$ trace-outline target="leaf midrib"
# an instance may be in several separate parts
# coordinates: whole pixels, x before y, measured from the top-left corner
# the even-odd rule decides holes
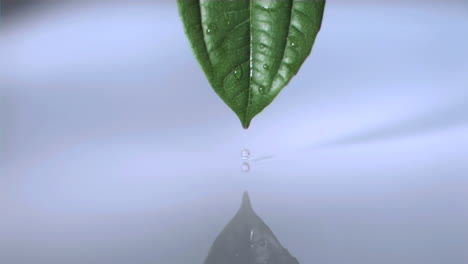
[[[248,98],[243,120],[242,124],[245,130],[249,127],[249,123],[247,121],[249,114],[249,108],[251,100],[252,92],[252,88],[253,66],[253,29],[252,24],[253,26],[252,19],[252,6],[253,0],[249,0],[249,24],[250,22],[249,29],[250,38],[249,41],[249,77],[248,94]]]
[[[249,60],[250,58],[249,71],[249,80],[248,95],[248,99],[245,113],[244,115],[242,125],[246,129],[250,126],[247,122],[249,115],[249,107],[251,103],[251,97],[253,92],[252,90],[253,68],[253,9],[253,0],[249,0],[249,12],[250,30],[249,35],[250,33],[250,41],[249,45],[250,51]],[[275,81],[278,77],[281,67],[286,56],[287,47],[288,43],[288,38],[290,34],[292,25],[292,20],[294,9],[295,1],[292,1],[290,9],[288,28],[286,35],[285,42],[283,46],[283,54],[279,63],[278,64],[277,69],[275,69],[275,74],[273,75],[271,87]]]

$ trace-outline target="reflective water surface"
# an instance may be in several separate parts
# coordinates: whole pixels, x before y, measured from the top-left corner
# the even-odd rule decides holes
[[[239,263],[254,264],[263,264],[267,263],[276,264],[298,264],[297,259],[290,255],[287,249],[282,246],[271,230],[253,210],[248,193],[244,193],[240,209],[216,239],[208,254],[205,264],[230,263],[235,264]]]

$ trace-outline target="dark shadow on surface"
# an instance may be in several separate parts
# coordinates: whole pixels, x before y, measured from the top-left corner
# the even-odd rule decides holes
[[[267,264],[300,264],[279,242],[271,230],[255,212],[253,211],[248,193],[244,193],[241,208],[216,239],[210,250],[209,254],[205,261],[205,264]]]

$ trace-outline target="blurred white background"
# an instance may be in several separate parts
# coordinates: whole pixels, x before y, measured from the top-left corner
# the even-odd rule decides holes
[[[311,55],[298,74],[270,106],[253,121],[249,130],[243,130],[237,118],[212,90],[191,53],[180,22],[175,1],[51,1],[47,4],[4,9],[0,31],[0,263],[154,263],[169,264],[202,263],[214,239],[237,210],[243,190],[249,190],[254,208],[288,249],[301,263],[468,264],[468,161],[468,3],[464,1],[389,1],[328,1],[322,29]],[[250,173],[240,173],[240,150],[246,146],[252,153]]]

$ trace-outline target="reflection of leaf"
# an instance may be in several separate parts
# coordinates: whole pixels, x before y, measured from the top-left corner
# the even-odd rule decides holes
[[[238,116],[244,128],[248,127],[252,118],[263,110],[276,96],[297,72],[311,50],[317,34],[320,30],[325,3],[324,0],[178,0],[179,11],[188,37],[195,55],[213,88],[224,101]]]
[[[299,264],[297,260],[284,248],[281,245],[268,226],[256,215],[251,206],[249,198],[246,192],[243,198],[242,206],[234,217],[217,238],[214,243],[204,264],[262,264],[266,263],[273,264]]]

